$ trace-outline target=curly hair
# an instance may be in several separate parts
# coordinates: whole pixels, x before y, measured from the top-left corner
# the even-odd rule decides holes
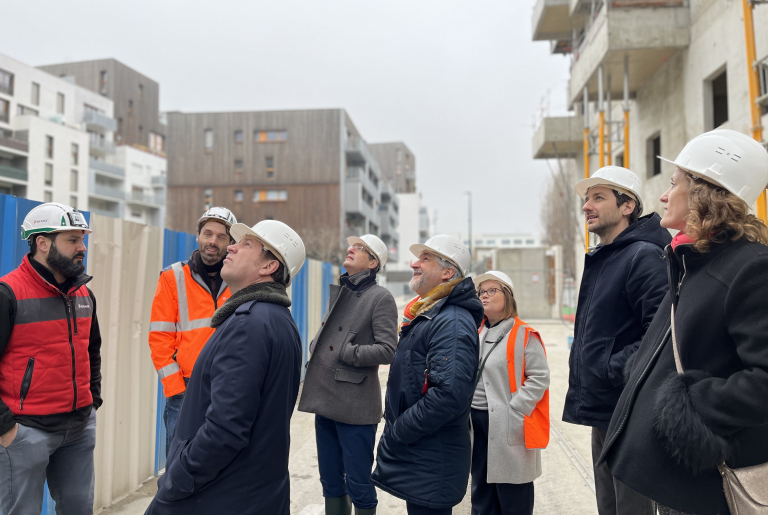
[[[711,243],[721,243],[730,236],[732,241],[736,241],[744,237],[751,242],[757,242],[768,245],[768,226],[760,219],[749,213],[749,206],[740,198],[723,188],[685,173],[688,184],[688,202],[689,212],[686,219],[685,233],[695,240],[694,246],[696,250],[703,253],[709,251]]]

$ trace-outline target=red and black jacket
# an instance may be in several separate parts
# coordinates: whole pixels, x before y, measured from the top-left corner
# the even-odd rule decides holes
[[[79,421],[85,422],[92,406],[100,406],[100,349],[101,341],[95,316],[95,298],[85,285],[92,278],[83,274],[58,287],[49,270],[26,256],[19,268],[1,278],[0,303],[6,304],[6,309],[0,308],[0,325],[11,328],[8,334],[0,333],[0,434],[12,428],[15,422],[50,430],[67,429]]]

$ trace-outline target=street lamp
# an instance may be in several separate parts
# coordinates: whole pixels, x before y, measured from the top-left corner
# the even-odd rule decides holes
[[[472,263],[474,260],[473,252],[472,225],[472,191],[465,191],[464,194],[468,196],[468,230],[469,242],[470,264],[470,271],[471,269]]]

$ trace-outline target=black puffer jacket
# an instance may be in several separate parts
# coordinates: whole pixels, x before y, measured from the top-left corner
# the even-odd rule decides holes
[[[397,497],[429,508],[447,508],[458,504],[465,495],[470,470],[471,448],[469,429],[469,412],[474,389],[475,372],[478,366],[478,330],[483,318],[483,308],[471,279],[466,278],[455,286],[451,293],[404,328],[390,368],[385,401],[385,426],[377,451],[377,465],[371,478],[373,484]],[[424,394],[425,373],[429,381],[429,389]]]
[[[670,289],[630,365],[628,382],[611,421],[602,457],[617,478],[639,492],[664,505],[688,513],[711,515],[728,513],[721,477],[715,467],[724,461],[732,468],[768,463],[768,247],[743,240],[713,245],[711,252],[700,254],[690,245],[679,245],[674,252],[667,247]],[[670,308],[676,302],[676,333],[684,375],[677,375],[670,332]]]
[[[672,241],[669,232],[660,226],[660,216],[654,213],[642,218],[622,232],[611,244],[598,247],[585,257],[585,265],[580,287],[573,344],[570,356],[570,369],[569,386],[562,419],[567,422],[606,429],[623,388],[623,368],[628,359],[637,349],[667,289],[663,248]]]

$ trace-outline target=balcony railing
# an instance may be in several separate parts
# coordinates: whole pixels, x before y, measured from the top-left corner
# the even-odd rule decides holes
[[[96,142],[90,141],[90,148],[91,152],[99,155],[114,154],[115,150],[115,144],[111,142],[103,141]]]
[[[4,147],[8,148],[22,152],[27,153],[29,145],[27,141],[22,140],[0,133],[0,147]]]
[[[90,190],[91,194],[107,197],[120,200],[125,200],[126,196],[126,192],[123,190],[117,188],[96,183],[92,183],[90,186]]]
[[[116,166],[94,159],[90,159],[90,168],[98,173],[106,174],[107,175],[121,178],[125,178],[125,169],[121,167]]]
[[[165,197],[158,195],[148,194],[132,191],[127,200],[130,201],[140,202],[146,204],[150,204],[156,206],[165,206]]]
[[[167,184],[167,180],[166,176],[162,175],[164,176],[152,176],[151,181],[153,185],[165,185]]]
[[[92,111],[86,111],[83,117],[83,121],[89,128],[93,128],[104,131],[115,131],[117,126],[116,120],[98,112]]]
[[[9,166],[4,165],[0,165],[0,176],[21,181],[28,181],[28,172],[25,170]]]

